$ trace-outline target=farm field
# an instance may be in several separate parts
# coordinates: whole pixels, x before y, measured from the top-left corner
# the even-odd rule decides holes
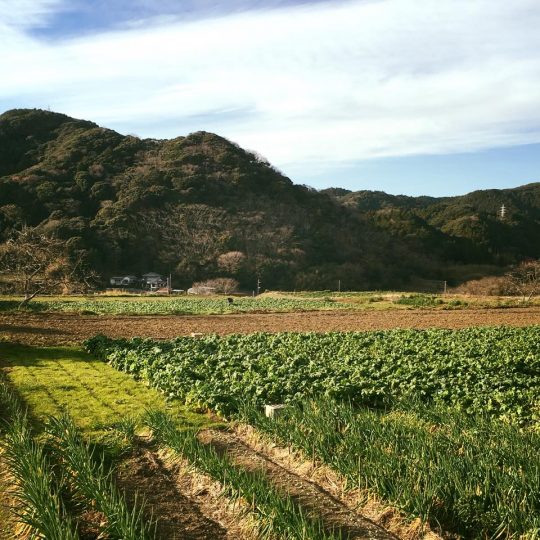
[[[393,539],[385,530],[318,492],[307,497],[311,509],[308,515],[288,494],[292,485],[309,494],[309,483],[278,467],[281,483],[278,487],[260,470],[238,464],[233,453],[222,447],[216,417],[191,412],[177,402],[164,400],[162,396],[79,349],[71,348],[41,348],[1,343],[0,348],[0,403],[3,418],[13,422],[7,433],[3,424],[1,463],[13,466],[24,449],[23,471],[15,468],[14,478],[20,492],[2,491],[0,502],[9,506],[19,496],[17,506],[28,523],[38,523],[47,538],[77,538],[75,523],[82,538],[119,538],[141,540],[153,538],[151,515],[159,517],[156,538],[167,539],[177,538],[202,539],[309,538],[320,539],[369,537],[381,540]],[[72,507],[69,496],[66,501],[55,486],[53,467],[62,470],[74,498],[84,501]],[[117,464],[113,485],[102,465],[94,461],[95,449]],[[330,524],[322,522],[316,511],[330,504],[341,513]],[[231,500],[242,499],[248,502],[249,511],[227,505],[219,494],[223,488]],[[186,463],[180,467],[161,453],[156,445],[162,445],[169,452],[177,452]],[[148,437],[141,438],[133,435],[137,425],[151,431],[155,445],[150,445]],[[29,408],[31,427],[24,419],[14,402],[20,402]],[[13,530],[7,525],[0,538],[13,539]],[[245,525],[237,516],[246,512],[250,518]],[[40,497],[24,498],[25,488]],[[200,442],[196,433],[201,429],[207,440]],[[43,480],[37,487],[33,481],[38,475]],[[204,474],[194,473],[189,462]],[[92,500],[96,501],[92,511],[88,505]],[[257,453],[246,446],[243,452]]]
[[[41,442],[46,436],[47,420],[53,416],[59,419],[67,411],[74,420],[81,435],[111,458],[121,455],[124,466],[130,464],[125,441],[115,430],[115,426],[124,424],[128,427],[118,429],[130,429],[131,419],[140,417],[146,409],[167,412],[176,423],[186,429],[195,429],[222,424],[213,417],[196,413],[177,402],[166,401],[161,394],[136,382],[77,348],[54,347],[42,348],[0,343],[0,409],[3,420],[7,420],[6,412],[11,405],[1,387],[5,383],[28,411],[33,433]],[[9,524],[6,505],[15,504],[16,496],[6,480],[6,453],[9,458],[9,450],[3,444],[0,463],[3,472],[0,499],[3,520],[0,529],[0,539],[11,540],[15,537],[13,523]],[[80,526],[81,538],[96,538],[98,532],[92,536],[99,514],[80,515],[72,511],[77,517]],[[187,519],[191,516],[193,523],[197,522],[197,508],[193,505],[185,504],[183,509]],[[148,538],[136,531],[133,540]],[[63,531],[61,536],[50,536],[54,538],[69,538]],[[1,433],[0,439],[9,438],[9,434]],[[35,448],[30,446],[28,452],[32,453]],[[21,444],[22,432],[17,442]],[[3,424],[1,431],[6,430]]]
[[[376,292],[339,293],[324,291],[317,293],[268,292],[257,297],[241,296],[230,297],[222,296],[170,296],[107,295],[39,297],[30,302],[24,309],[26,312],[75,313],[86,315],[129,315],[134,316],[169,315],[202,315],[256,313],[278,313],[316,311],[357,311],[402,310],[418,308],[448,310],[463,309],[524,307],[522,300],[517,297],[476,297],[460,295],[438,295],[415,293],[391,292],[380,293]],[[22,299],[18,297],[0,296],[0,312],[16,312]],[[527,306],[539,305],[535,299],[526,303]]]
[[[187,337],[166,341],[146,339],[118,340],[97,336],[84,343],[90,354],[158,389],[166,395],[228,415],[237,412],[246,403],[260,408],[266,403],[296,403],[322,396],[370,408],[390,408],[413,399],[451,407],[472,414],[485,414],[521,425],[540,424],[540,325],[524,328],[490,327],[459,330],[396,330],[350,333],[290,333]]]
[[[157,539],[354,538],[436,540],[441,535],[454,538],[537,538],[540,533],[540,391],[540,307],[441,309],[437,307],[412,308],[406,304],[394,309],[346,309],[275,313],[233,313],[217,315],[86,315],[73,312],[0,312],[0,405],[0,411],[10,410],[2,393],[2,376],[17,400],[30,410],[29,426],[14,412],[15,426],[1,434],[0,467],[9,468],[9,456],[18,448],[34,449],[27,464],[50,472],[40,487],[54,504],[26,511],[57,515],[56,524],[77,524],[81,538],[153,538],[152,516],[158,517]],[[288,403],[288,408],[272,422],[262,414],[262,405],[268,403]],[[67,498],[55,484],[53,471],[63,471],[69,488]],[[0,486],[0,503],[11,503],[16,495],[6,484]],[[13,527],[4,525],[0,540],[13,539]],[[15,475],[14,485],[31,487]],[[106,460],[95,464],[94,453]],[[114,464],[114,477],[105,474]]]
[[[470,538],[521,535],[534,538],[540,530],[540,326],[524,328],[474,328],[462,330],[399,330],[359,333],[299,334],[262,334],[179,338],[173,341],[92,339],[85,344],[89,351],[125,372],[173,397],[239,417],[265,431],[283,444],[290,445],[323,462],[347,479],[348,485],[366,488],[403,510],[443,526],[444,530]],[[260,413],[264,403],[286,403],[290,409],[272,422]]]
[[[278,312],[324,310],[354,309],[354,305],[346,302],[337,302],[329,298],[320,298],[260,297],[239,297],[233,298],[233,303],[229,303],[226,296],[210,297],[183,296],[179,297],[140,297],[136,296],[124,297],[119,296],[113,297],[104,296],[88,297],[73,297],[65,297],[39,298],[31,302],[25,309],[34,312],[59,312],[106,315],[193,315],[258,312]],[[7,297],[0,301],[0,311],[12,311],[17,309],[21,299],[14,299]]]
[[[540,307],[525,307],[521,308],[502,308],[455,310],[416,309],[360,311],[316,311],[296,313],[252,313],[202,316],[98,316],[63,313],[52,313],[0,312],[0,338],[36,345],[62,345],[77,344],[97,334],[118,338],[125,337],[147,337],[159,339],[168,339],[193,333],[215,333],[219,334],[292,331],[298,332],[360,331],[400,328],[465,328],[473,326],[490,326],[503,325],[521,327],[540,323]]]

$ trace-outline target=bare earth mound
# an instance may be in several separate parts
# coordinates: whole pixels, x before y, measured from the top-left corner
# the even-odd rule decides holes
[[[295,313],[214,315],[210,316],[94,316],[61,313],[21,314],[0,314],[0,337],[30,344],[52,345],[75,344],[97,334],[102,334],[112,337],[147,337],[166,339],[193,333],[216,333],[221,334],[240,333],[295,331],[303,332],[356,331],[398,328],[462,328],[474,326],[492,326],[497,325],[524,326],[540,324],[540,307],[524,308],[448,310],[397,310],[352,312],[320,311]]]

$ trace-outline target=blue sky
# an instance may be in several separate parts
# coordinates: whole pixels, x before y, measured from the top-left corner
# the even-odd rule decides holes
[[[410,194],[453,195],[480,189],[511,187],[540,180],[540,4],[537,0],[263,0],[0,0],[0,73],[7,74],[0,83],[0,111],[16,107],[42,107],[91,120],[121,132],[164,139],[203,129],[217,133],[265,156],[294,181],[320,188],[335,186]]]
[[[328,0],[228,0],[224,1],[208,0],[161,0],[157,1],[141,0],[71,0],[60,5],[58,9],[51,11],[46,18],[29,28],[30,33],[37,37],[51,39],[64,39],[68,37],[79,37],[84,34],[114,30],[130,25],[134,20],[152,24],[158,23],[165,18],[185,22],[240,13],[244,11],[276,9],[302,5],[323,3]],[[334,0],[335,3],[344,2],[348,0]]]

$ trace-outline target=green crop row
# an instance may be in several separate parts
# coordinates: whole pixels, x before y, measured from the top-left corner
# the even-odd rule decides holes
[[[524,328],[490,327],[459,330],[398,330],[351,333],[304,334],[296,333],[235,335],[223,336],[210,335],[199,338],[178,338],[169,342],[143,339],[115,340],[99,336],[85,342],[89,352],[107,361],[114,367],[148,383],[170,397],[174,397],[227,414],[234,413],[242,403],[248,401],[256,404],[297,402],[320,395],[371,407],[387,407],[412,397],[424,402],[441,403],[467,413],[481,413],[525,425],[540,421],[540,326]]]
[[[76,505],[87,508],[95,508],[103,514],[105,521],[99,524],[100,537],[121,540],[150,540],[155,537],[154,523],[144,518],[142,505],[136,502],[132,507],[128,507],[123,495],[115,488],[110,472],[106,469],[103,455],[95,454],[88,443],[83,440],[79,430],[67,413],[58,418],[50,417],[47,426],[47,444],[35,439],[24,408],[19,399],[6,382],[0,378],[0,410],[4,413],[3,424],[6,428],[1,442],[2,456],[15,483],[15,497],[18,503],[16,511],[17,520],[26,526],[29,537],[53,540],[74,540],[79,537],[74,522],[66,509],[65,498],[69,500],[69,507]]]
[[[31,302],[26,309],[33,311],[74,312],[86,314],[139,315],[162,315],[171,314],[182,315],[242,313],[247,312],[277,312],[304,311],[336,309],[351,309],[355,307],[351,304],[337,303],[330,299],[322,299],[260,298],[245,297],[235,298],[232,304],[225,297],[219,298],[214,297],[206,298],[182,297],[178,298],[126,299],[85,299],[81,298],[68,300],[40,299]],[[20,302],[13,300],[0,300],[0,311],[16,310]]]
[[[25,528],[25,534],[33,538],[46,538],[52,540],[76,540],[78,536],[75,527],[69,517],[60,495],[63,479],[55,471],[42,443],[34,440],[26,412],[18,397],[0,376],[0,408],[2,419],[3,436],[1,442],[2,458],[14,484],[13,496],[16,502],[15,510],[17,519]]]
[[[52,466],[45,452],[42,444],[38,443],[33,439],[28,422],[25,416],[19,416],[13,420],[5,435],[5,439],[3,443],[4,451],[4,458],[16,485],[15,497],[18,504],[17,514],[20,521],[26,525],[31,531],[51,540],[74,540],[79,537],[74,526],[68,516],[60,496],[60,484],[55,476]]]
[[[48,433],[51,437],[53,452],[57,459],[62,465],[68,477],[73,493],[88,505],[92,505],[108,519],[102,528],[106,538],[122,540],[150,540],[155,537],[155,522],[145,519],[142,506],[137,501],[129,508],[124,497],[116,488],[109,472],[106,468],[103,456],[97,457],[88,443],[83,440],[80,432],[72,420],[66,413],[57,418],[50,418],[47,428]]]
[[[226,495],[233,500],[243,499],[250,509],[257,517],[260,538],[291,540],[337,540],[343,537],[339,532],[325,531],[322,521],[315,517],[308,517],[293,499],[286,494],[278,492],[262,470],[250,472],[238,467],[226,456],[215,451],[211,446],[201,443],[194,431],[179,431],[171,417],[162,411],[150,411],[146,418],[155,440],[160,444],[169,448],[186,459],[198,469],[221,483]]]
[[[281,443],[302,450],[305,455],[330,466],[345,478],[350,488],[367,489],[411,514],[418,516],[446,530],[467,538],[539,538],[540,531],[540,434],[482,416],[468,416],[443,408],[429,408],[417,403],[410,403],[408,409],[385,412],[357,408],[330,399],[289,407],[276,418],[268,420],[258,408],[246,407],[242,410],[242,418]]]

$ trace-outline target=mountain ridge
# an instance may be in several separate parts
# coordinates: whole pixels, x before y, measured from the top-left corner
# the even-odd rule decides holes
[[[152,269],[173,274],[182,284],[219,275],[234,277],[246,286],[259,276],[267,288],[332,288],[339,278],[349,288],[409,287],[419,280],[463,279],[501,271],[506,266],[527,258],[540,258],[540,248],[534,240],[540,233],[540,182],[509,189],[477,191],[457,197],[414,197],[364,190],[352,192],[337,187],[319,191],[293,183],[265,159],[216,134],[200,131],[172,139],[142,139],[103,128],[92,122],[38,109],[15,109],[0,115],[0,237],[5,240],[13,231],[26,223],[58,236],[85,250],[96,269],[105,277],[117,272],[142,273]],[[225,264],[227,253],[242,253],[242,261],[236,268]],[[508,208],[504,220],[498,213],[502,203]]]

